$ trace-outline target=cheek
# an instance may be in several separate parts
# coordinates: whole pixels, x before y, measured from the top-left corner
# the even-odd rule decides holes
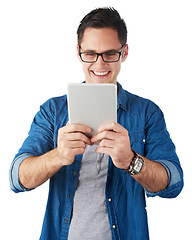
[[[119,73],[121,69],[121,64],[119,63],[114,64],[116,63],[114,63],[112,67],[113,70],[113,74],[117,76]]]
[[[91,66],[91,64],[86,63],[82,63],[83,70],[86,75],[89,73],[89,69]]]

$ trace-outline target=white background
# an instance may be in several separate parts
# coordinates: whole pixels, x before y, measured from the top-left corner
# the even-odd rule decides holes
[[[73,1],[16,0],[1,0],[0,5],[0,81],[1,85],[0,92],[1,116],[0,120],[1,146],[1,156],[0,160],[1,172],[0,176],[1,192],[0,202],[1,224],[0,239],[7,239],[34,240],[39,238],[45,209],[48,191],[48,183],[31,192],[16,194],[9,189],[8,172],[11,162],[27,135],[32,120],[40,105],[51,97],[65,94],[67,82],[83,82],[84,76],[80,64],[76,56],[76,30],[81,19],[90,11],[96,7],[103,6],[114,6],[127,23],[128,33],[129,55],[127,60],[122,65],[122,70],[118,79],[125,89],[133,93],[150,99],[159,105],[165,115],[168,129],[175,144],[184,172],[185,187],[177,199],[163,199],[158,197],[147,200],[147,205],[150,234],[150,239],[155,240],[182,239],[186,235],[188,239],[192,239],[190,218],[192,214],[191,195],[192,156],[191,152],[192,146],[191,108],[192,100],[191,94],[192,72],[192,35],[191,28],[192,18],[190,1],[166,0],[157,1],[151,0],[103,0],[91,1],[85,0]]]

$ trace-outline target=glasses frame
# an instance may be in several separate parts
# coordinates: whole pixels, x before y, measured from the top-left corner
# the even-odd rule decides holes
[[[82,62],[89,63],[93,63],[97,62],[99,56],[101,56],[103,61],[107,63],[112,63],[117,62],[119,61],[122,54],[124,50],[125,45],[122,45],[121,49],[123,50],[115,52],[119,54],[119,56],[118,60],[114,61],[108,61],[104,60],[103,54],[107,53],[108,51],[101,53],[96,53],[95,51],[95,53],[97,56],[95,61],[87,61],[83,60],[81,55],[85,53],[88,53],[86,52],[80,52],[81,45],[80,47],[79,45],[79,55]]]

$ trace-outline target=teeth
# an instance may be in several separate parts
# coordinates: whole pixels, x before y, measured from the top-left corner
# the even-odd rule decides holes
[[[94,74],[99,76],[103,76],[108,74],[108,72],[97,72],[93,71]]]

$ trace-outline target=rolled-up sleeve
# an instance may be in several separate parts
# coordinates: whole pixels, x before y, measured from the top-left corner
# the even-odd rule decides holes
[[[20,183],[19,176],[19,168],[21,163],[27,158],[33,155],[26,153],[23,154],[22,154],[15,158],[10,167],[9,175],[9,179],[11,190],[12,190],[17,193],[20,192],[28,191],[32,189],[28,189],[24,188],[24,186]]]
[[[162,165],[163,165],[167,172],[168,176],[168,184],[167,188],[159,192],[155,193],[149,192],[149,191],[145,189],[147,197],[153,197],[158,196],[168,198],[173,198],[177,196],[181,191],[183,187],[183,180],[182,176],[183,176],[182,172],[179,172],[178,168],[172,163],[170,161],[164,160],[159,160],[161,161],[156,161],[158,162]]]
[[[182,189],[184,184],[183,177],[183,172],[177,155],[175,150],[175,146],[172,141],[166,127],[166,125],[162,111],[157,107],[156,111],[151,115],[146,124],[146,157],[151,160],[155,161],[161,164],[166,169],[168,176],[168,184],[167,188],[159,192],[155,193],[150,192],[145,190],[147,197],[151,197],[158,196],[166,198],[173,198],[179,195]]]
[[[54,121],[50,107],[50,103],[47,101],[45,104],[40,107],[40,111],[36,114],[31,126],[28,136],[24,142],[18,153],[16,155],[11,165],[9,173],[9,177],[10,185],[11,189],[15,192],[21,192],[31,190],[29,189],[25,189],[21,184],[19,180],[19,167],[23,160],[24,161],[27,157],[34,156],[39,156],[53,149],[54,145],[53,140],[53,136],[54,128],[53,123]]]

